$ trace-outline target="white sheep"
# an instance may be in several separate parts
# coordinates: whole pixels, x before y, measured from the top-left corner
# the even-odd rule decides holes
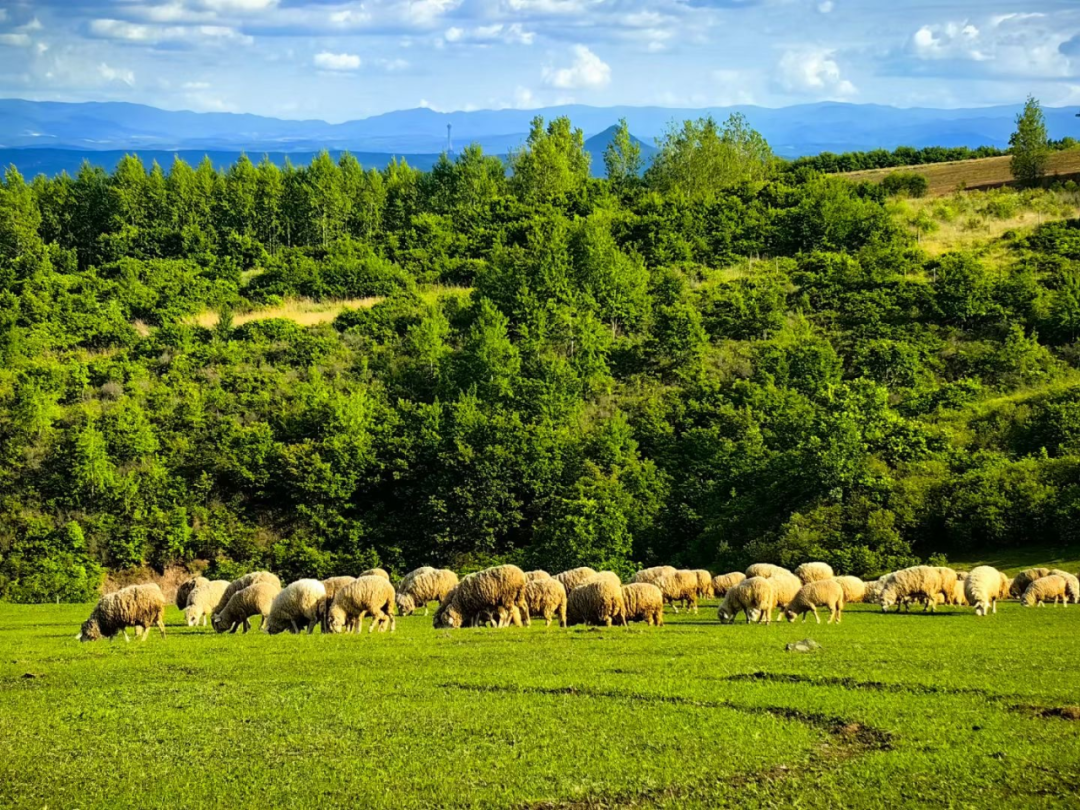
[[[543,617],[546,626],[550,626],[554,617],[558,617],[560,627],[567,627],[567,596],[566,591],[562,583],[550,577],[544,579],[535,579],[527,581],[525,589],[525,599],[531,617]]]
[[[750,577],[728,590],[723,601],[718,609],[718,619],[726,625],[734,622],[739,612],[745,612],[747,624],[753,621],[771,624],[773,612],[777,605],[774,587],[771,579],[763,577]]]
[[[561,582],[569,595],[575,587],[595,576],[598,572],[588,566],[582,566],[556,574],[553,578]]]
[[[1051,571],[1047,568],[1038,567],[1025,570],[1016,575],[1012,582],[1010,590],[1010,595],[1014,597],[1020,597],[1031,583],[1039,579],[1050,575]]]
[[[816,581],[834,579],[835,577],[832,567],[828,564],[823,562],[808,562],[800,565],[795,569],[794,574],[805,584]]]
[[[715,594],[712,584],[712,576],[709,571],[702,569],[696,569],[692,572],[697,575],[697,590],[696,595],[697,599],[711,599]]]
[[[767,578],[772,583],[777,608],[784,609],[794,599],[803,585],[802,581],[795,575],[782,570]]]
[[[626,615],[621,583],[617,575],[612,572],[601,572],[576,588],[568,595],[567,610],[568,624],[604,625],[609,627],[616,622],[626,626]]]
[[[360,577],[367,576],[377,576],[384,579],[389,582],[391,578],[388,572],[381,568],[376,567],[361,572]]]
[[[1065,578],[1055,575],[1050,575],[1036,579],[1030,583],[1021,596],[1021,604],[1026,607],[1037,606],[1042,607],[1046,601],[1052,600],[1057,605],[1068,606],[1068,596],[1067,592],[1068,584]]]
[[[436,612],[433,623],[436,628],[456,628],[496,619],[501,627],[512,620],[514,624],[519,624],[523,618],[527,625],[530,619],[524,593],[526,584],[524,572],[515,565],[500,565],[467,575],[447,596]]]
[[[330,632],[337,633],[349,631],[361,632],[364,617],[369,614],[373,617],[368,633],[378,628],[381,633],[388,629],[392,632],[396,629],[395,610],[395,590],[388,580],[376,575],[360,576],[337,592],[329,609],[327,619],[327,625]]]
[[[206,626],[214,608],[231,583],[226,580],[206,580],[204,584],[197,585],[190,593],[184,612],[187,626],[198,626],[201,620],[202,625]]]
[[[299,633],[305,626],[311,634],[318,622],[320,605],[326,594],[326,590],[321,581],[313,579],[301,579],[288,585],[275,597],[265,626],[266,632],[272,635],[288,630],[293,633]]]
[[[657,586],[650,583],[632,583],[622,586],[622,592],[626,621],[643,621],[652,626],[663,626],[664,599],[662,591]]]
[[[812,580],[801,587],[794,598],[789,602],[784,612],[784,616],[790,621],[801,615],[804,621],[806,612],[813,612],[816,622],[820,624],[820,618],[817,612],[817,606],[829,607],[830,613],[828,623],[840,623],[845,602],[844,595],[844,590],[841,584],[834,579]]]
[[[745,574],[746,578],[760,577],[768,579],[778,575],[785,574],[795,576],[792,572],[785,568],[773,564],[765,563],[756,563],[751,565],[746,569]]]
[[[272,580],[262,579],[247,587],[233,593],[225,607],[211,616],[211,624],[217,633],[229,632],[234,633],[241,625],[245,634],[251,629],[250,618],[257,615],[261,617],[260,629],[265,633],[267,629],[267,621],[275,598],[281,591],[280,586]]]
[[[427,568],[415,571],[406,576],[398,586],[396,599],[399,613],[404,616],[409,615],[423,605],[424,615],[428,615],[428,604],[433,601],[443,603],[447,596],[460,582],[456,573],[448,569]]]
[[[322,580],[323,585],[326,593],[318,609],[317,616],[320,624],[320,628],[323,633],[330,632],[328,624],[328,614],[330,606],[335,596],[341,589],[355,581],[356,577],[345,575],[327,578]]]
[[[213,609],[212,613],[219,613],[224,609],[233,594],[243,589],[248,587],[258,581],[265,581],[277,586],[279,592],[281,588],[281,584],[279,578],[275,575],[266,571],[257,571],[246,574],[232,582],[222,596],[217,605]]]
[[[88,619],[84,622],[76,639],[86,642],[106,637],[112,640],[120,632],[126,641],[130,640],[126,632],[127,627],[135,627],[137,639],[147,640],[151,626],[157,626],[163,638],[166,634],[164,621],[166,601],[160,587],[154,583],[129,586],[101,597]]]
[[[1076,576],[1066,571],[1059,569],[1051,569],[1051,575],[1061,576],[1066,582],[1066,587],[1067,599],[1075,603],[1080,603],[1080,579]]]
[[[527,582],[538,580],[545,580],[553,578],[548,572],[543,570],[538,569],[536,570],[529,571],[525,574]]]
[[[836,577],[836,581],[840,584],[844,592],[844,598],[845,604],[862,603],[866,597],[868,584],[856,576],[845,575],[845,576]]]
[[[732,573],[718,575],[713,577],[712,584],[713,592],[716,597],[723,598],[726,594],[728,590],[746,579],[746,575],[741,572],[730,572]]]
[[[881,594],[882,611],[887,612],[888,608],[905,600],[915,600],[922,601],[927,609],[934,611],[936,607],[936,596],[942,592],[943,586],[941,572],[936,568],[928,566],[915,566],[888,574]]]
[[[177,587],[175,603],[180,610],[184,610],[188,604],[191,592],[198,586],[207,584],[210,581],[205,577],[199,576],[186,580]]]
[[[1003,593],[1007,595],[1008,579],[1003,573],[990,566],[979,566],[972,570],[964,581],[964,589],[966,601],[975,607],[976,616],[982,616],[992,613],[996,614],[996,606],[999,599],[1004,598]]]

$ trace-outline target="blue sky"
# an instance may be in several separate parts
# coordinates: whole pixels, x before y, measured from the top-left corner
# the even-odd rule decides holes
[[[750,103],[773,107],[827,99],[912,106],[962,107],[1017,102],[1031,92],[1049,106],[1080,105],[1080,0],[534,0],[0,0],[0,96],[64,101],[125,100],[174,109],[242,112],[337,121],[422,105],[441,110],[546,106],[560,103],[698,106]]]

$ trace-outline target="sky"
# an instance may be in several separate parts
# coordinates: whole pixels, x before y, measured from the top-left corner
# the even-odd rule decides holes
[[[444,111],[570,104],[693,107],[751,104],[773,107],[824,100],[904,106],[963,107],[1020,103],[1030,92],[1048,106],[1080,105],[1080,0],[548,0],[0,0],[0,97],[64,101],[130,101],[171,109],[236,112],[339,122],[393,110],[425,106]]]

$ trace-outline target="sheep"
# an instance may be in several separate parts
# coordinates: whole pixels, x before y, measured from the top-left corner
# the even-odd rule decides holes
[[[755,563],[747,568],[745,574],[747,578],[759,577],[766,578],[771,578],[779,574],[785,574],[794,575],[787,569],[773,564],[765,563]]]
[[[234,593],[222,611],[212,614],[211,623],[216,633],[235,632],[242,625],[246,634],[251,629],[250,618],[256,615],[261,617],[260,628],[265,632],[267,628],[267,619],[271,611],[275,597],[281,592],[281,587],[269,579],[262,579]]]
[[[941,580],[941,584],[938,592],[942,597],[941,602],[948,605],[960,604],[956,601],[958,593],[962,596],[962,589],[958,592],[956,588],[956,584],[960,579],[953,568],[939,566],[934,569],[938,571]]]
[[[964,581],[964,590],[966,601],[975,607],[976,616],[984,616],[990,613],[996,614],[997,601],[1007,593],[1007,578],[998,570],[990,566],[979,566],[972,570]]]
[[[1059,604],[1059,599],[1062,606],[1067,606],[1068,602],[1067,590],[1068,584],[1064,577],[1054,575],[1050,575],[1037,579],[1029,584],[1021,596],[1021,604],[1025,607],[1030,607],[1034,605],[1043,606],[1046,601],[1052,599],[1055,605]]]
[[[645,621],[648,625],[663,626],[663,615],[664,601],[663,594],[659,587],[650,583],[632,583],[621,587],[625,612],[626,621]]]
[[[525,593],[525,598],[530,616],[542,616],[545,621],[545,626],[550,626],[553,618],[558,615],[559,627],[567,627],[567,596],[566,591],[562,583],[549,577],[545,579],[534,579],[526,582]]]
[[[601,572],[580,585],[568,595],[567,612],[568,624],[603,625],[609,627],[615,622],[626,625],[626,615],[621,583],[617,575],[612,572]]]
[[[1074,575],[1061,569],[1051,569],[1051,575],[1061,576],[1066,582],[1066,587],[1067,599],[1075,603],[1080,603],[1080,580]]]
[[[783,609],[794,599],[803,585],[802,581],[793,574],[785,572],[775,574],[773,577],[768,577],[773,586],[777,607]]]
[[[745,612],[748,625],[752,621],[771,623],[773,610],[777,607],[774,585],[770,579],[762,577],[750,577],[728,590],[718,610],[718,619],[726,625],[734,622],[739,612]]]
[[[712,576],[709,571],[702,569],[697,569],[693,571],[697,576],[697,599],[709,599],[714,597],[714,591],[712,585]]]
[[[326,596],[326,590],[321,581],[313,579],[301,579],[288,585],[274,598],[269,616],[265,625],[266,632],[272,635],[288,630],[293,633],[298,633],[306,626],[309,634],[312,633],[317,622],[320,603]]]
[[[802,586],[796,595],[789,603],[784,611],[784,615],[790,623],[800,614],[805,622],[805,612],[812,612],[815,617],[816,622],[820,624],[820,618],[816,610],[818,606],[828,607],[830,611],[829,623],[840,623],[845,602],[843,586],[834,579],[812,581]]]
[[[103,637],[113,640],[118,633],[122,633],[126,642],[130,640],[125,629],[133,626],[136,630],[136,636],[145,642],[152,626],[158,626],[163,639],[166,635],[164,620],[166,602],[160,587],[154,583],[129,586],[101,597],[90,616],[82,625],[76,639],[84,642],[97,640]]]
[[[331,633],[352,632],[361,632],[364,617],[369,613],[372,617],[369,634],[377,628],[382,632],[396,630],[395,609],[395,590],[388,580],[376,575],[360,576],[339,590],[334,597],[327,614],[327,628]]]
[[[232,595],[241,590],[248,587],[258,581],[267,581],[276,586],[279,592],[281,588],[281,583],[277,576],[267,571],[255,571],[247,574],[233,581],[223,595],[211,613],[219,613],[224,609]]]
[[[178,586],[175,599],[175,604],[180,610],[184,610],[188,605],[190,595],[193,590],[200,585],[205,585],[211,581],[202,576],[198,576],[185,581]]]
[[[524,624],[529,624],[530,618],[524,592],[526,583],[524,573],[519,567],[512,565],[501,565],[470,574],[462,579],[441,604],[434,617],[433,623],[436,628],[458,628],[466,624],[475,624],[484,613],[490,618],[497,615],[499,626],[504,626],[511,621],[518,626],[524,617]]]
[[[823,562],[808,562],[800,565],[795,569],[794,574],[805,584],[816,581],[834,579],[835,577],[832,567],[828,564]]]
[[[665,595],[665,599],[671,602],[674,613],[678,613],[678,607],[677,602],[681,601],[688,612],[698,613],[698,600],[700,578],[695,570],[676,570],[672,577],[663,577],[655,583]]]
[[[598,572],[588,566],[584,566],[564,571],[552,577],[561,582],[569,595],[574,588],[595,576]]]
[[[526,581],[530,582],[538,580],[547,580],[552,578],[550,574],[546,571],[540,569],[526,572]]]
[[[201,622],[203,626],[207,625],[213,609],[220,600],[221,596],[231,583],[226,580],[206,580],[204,584],[197,585],[191,592],[188,598],[188,603],[184,610],[186,622],[188,627],[197,626]]]
[[[333,577],[322,580],[326,593],[317,611],[317,617],[320,624],[320,628],[323,633],[329,632],[329,628],[327,619],[330,606],[337,592],[349,584],[355,581],[355,577],[345,575]]]
[[[966,597],[965,584],[965,579],[959,578],[952,583],[953,591],[949,604],[960,606],[965,606],[969,604]]]
[[[448,593],[458,585],[459,581],[457,574],[450,570],[430,568],[426,570],[418,569],[405,577],[397,588],[396,601],[398,611],[404,616],[409,615],[422,605],[424,609],[424,616],[428,615],[428,603],[432,601],[444,602]]]
[[[1010,590],[1010,595],[1014,597],[1020,597],[1031,583],[1039,579],[1050,575],[1050,569],[1044,568],[1032,568],[1020,572],[1013,580]]]
[[[368,576],[377,576],[384,579],[389,582],[391,578],[388,572],[382,568],[376,567],[374,568],[368,569],[360,573],[359,577]]]
[[[723,598],[729,589],[737,585],[746,579],[746,575],[741,572],[731,572],[713,577],[712,584],[713,592],[716,597]]]
[[[836,577],[836,581],[840,584],[844,592],[844,599],[845,605],[863,602],[866,597],[868,585],[859,578],[854,576],[846,575],[844,576]]]
[[[918,599],[923,600],[926,608],[933,612],[936,608],[936,595],[942,592],[942,578],[939,569],[928,566],[915,566],[887,575],[881,595],[882,612],[887,612],[889,607],[907,599]]]
[[[886,580],[886,575],[877,580],[866,583],[866,588],[863,600],[865,603],[876,604],[880,604]]]

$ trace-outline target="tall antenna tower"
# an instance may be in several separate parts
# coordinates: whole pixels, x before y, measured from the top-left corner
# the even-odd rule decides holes
[[[448,123],[447,126],[447,135],[446,152],[448,155],[453,154],[452,133],[452,124]]]

